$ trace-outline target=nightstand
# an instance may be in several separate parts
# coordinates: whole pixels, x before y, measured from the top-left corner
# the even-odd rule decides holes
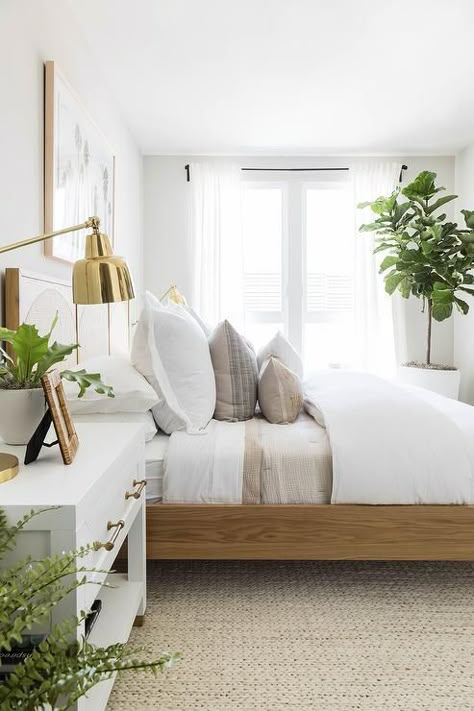
[[[107,571],[111,570],[120,547],[128,534],[128,573],[121,575],[112,573],[90,574],[90,579],[97,583],[80,587],[53,610],[52,625],[65,616],[78,615],[81,610],[89,609],[95,598],[102,600],[102,608],[89,637],[90,642],[101,646],[127,641],[133,624],[142,621],[146,606],[145,495],[142,483],[145,477],[144,437],[142,425],[128,423],[103,423],[99,424],[78,424],[79,447],[74,463],[64,466],[58,448],[43,450],[36,462],[27,466],[21,465],[18,477],[0,485],[0,504],[12,524],[32,510],[55,506],[61,507],[36,516],[18,537],[16,550],[1,564],[6,565],[27,555],[37,558],[73,549],[97,541],[108,544],[82,560],[85,565]],[[104,711],[113,684],[111,680],[102,682],[77,704],[78,711]],[[25,448],[0,444],[1,451],[15,453],[22,463]],[[100,587],[106,578],[113,588]],[[84,634],[84,629],[78,629],[78,637]]]

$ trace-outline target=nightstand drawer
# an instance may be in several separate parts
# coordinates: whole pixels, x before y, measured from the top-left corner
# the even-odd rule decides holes
[[[85,498],[78,514],[80,515],[81,544],[94,543],[102,544],[99,551],[113,552],[114,556],[121,546],[129,526],[129,518],[134,516],[137,508],[145,497],[143,457],[137,458],[136,447],[132,447],[122,455],[119,465],[113,466],[103,477],[99,486],[92,489]]]

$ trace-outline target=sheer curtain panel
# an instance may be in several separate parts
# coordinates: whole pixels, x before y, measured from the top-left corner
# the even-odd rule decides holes
[[[238,330],[244,327],[243,289],[243,256],[241,170],[237,165],[212,163],[191,163],[190,167],[192,199],[192,216],[191,221],[194,273],[193,304],[203,319],[213,325],[226,317]]]
[[[361,211],[355,207],[355,229],[354,313],[355,318],[356,350],[356,367],[383,376],[392,377],[396,372],[396,358],[394,328],[394,299],[385,292],[383,277],[379,272],[380,255],[374,255],[375,238],[373,233],[358,233],[360,225],[373,219],[374,215],[369,208]],[[354,203],[356,207],[360,202],[375,200],[377,197],[390,195],[396,187],[400,170],[400,162],[374,162],[358,164],[353,169]]]

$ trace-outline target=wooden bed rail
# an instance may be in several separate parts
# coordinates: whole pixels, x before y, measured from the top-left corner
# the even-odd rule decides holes
[[[147,558],[152,559],[260,559],[295,560],[474,560],[474,506],[431,505],[379,506],[355,505],[227,505],[201,504],[185,505],[153,504],[147,506]]]

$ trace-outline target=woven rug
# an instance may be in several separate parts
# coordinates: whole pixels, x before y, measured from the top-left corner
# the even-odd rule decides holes
[[[149,595],[145,627],[133,629],[130,645],[144,647],[152,658],[164,650],[183,652],[183,658],[174,669],[157,676],[127,673],[117,680],[108,707],[110,711],[150,710],[269,711],[312,709],[327,711],[457,711],[474,709],[474,564],[466,563],[244,562],[155,562],[148,565]]]

